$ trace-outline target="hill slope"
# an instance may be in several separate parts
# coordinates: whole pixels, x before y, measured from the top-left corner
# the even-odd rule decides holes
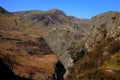
[[[54,66],[57,61],[56,56],[52,50],[47,44],[47,43],[43,37],[42,36],[47,34],[56,28],[62,28],[69,27],[71,33],[75,40],[79,40],[84,37],[87,33],[87,32],[84,28],[84,26],[79,26],[79,22],[76,22],[74,21],[62,11],[57,9],[52,9],[48,11],[43,11],[33,10],[27,11],[13,12],[11,13],[5,10],[4,8],[0,7],[0,59],[3,60],[4,64],[8,66],[8,67],[14,74],[20,76],[18,77],[23,77],[25,78],[39,80],[51,78],[52,80],[54,73],[55,75]],[[51,36],[50,34],[49,38]],[[2,61],[1,64],[3,64]]]
[[[74,66],[70,69],[70,74],[68,78],[68,80],[119,80],[120,78],[120,21],[120,12],[112,12],[110,11],[96,16],[92,18],[92,20],[90,24],[91,28],[91,30],[90,34],[85,37],[84,47],[86,54],[80,58],[76,61]]]
[[[8,12],[2,8],[0,10],[0,59],[4,61],[2,62],[4,63],[0,62],[1,66],[3,66],[5,65],[9,67],[7,68],[10,68],[3,72],[0,72],[0,74],[4,74],[5,72],[9,77],[9,74],[7,74],[7,70],[11,70],[14,77],[9,78],[9,80],[13,80],[13,79],[18,76],[14,76],[17,75],[20,77],[22,77],[30,79],[37,79],[35,80],[41,79],[39,80],[43,79],[52,78],[52,77],[54,73],[54,65],[56,61],[56,57],[53,53],[49,47],[46,43],[45,40],[40,36],[46,33],[48,31],[43,28],[35,26],[33,26],[30,24],[25,20],[21,17],[19,16],[15,16],[11,13]],[[5,80],[5,79],[0,77],[2,79],[0,80]],[[2,70],[3,67],[1,67]],[[19,79],[22,80],[22,79],[23,78]]]

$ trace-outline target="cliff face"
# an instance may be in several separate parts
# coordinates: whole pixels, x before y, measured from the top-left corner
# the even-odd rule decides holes
[[[75,36],[77,35],[73,34],[74,30],[74,28],[72,28],[68,25],[65,27],[63,27],[55,28],[49,32],[50,33],[44,35],[43,37],[47,43],[48,45],[56,55],[58,60],[55,65],[55,70],[58,73],[55,73],[59,76],[56,77],[61,80],[61,77],[65,76],[63,77],[66,78],[68,76],[69,72],[69,68],[73,66],[75,61],[80,58],[80,57],[84,55],[84,51],[82,47],[83,47],[81,43],[80,44],[79,40],[76,40]],[[56,70],[60,70],[60,71],[64,72],[64,74],[57,71]],[[62,74],[64,75],[60,77],[60,76],[58,75]],[[62,64],[58,66],[57,65],[57,64]],[[79,38],[81,39],[84,37]]]
[[[108,12],[101,14],[94,17],[92,19],[91,24],[90,22],[91,31],[90,35],[88,35],[86,40],[87,40],[85,44],[86,48],[90,49],[88,50],[92,49],[92,46],[93,48],[95,44],[100,43],[106,38],[106,39],[110,38],[108,39],[114,39],[119,37],[120,35],[120,21],[119,23],[120,19],[120,13],[118,12]]]
[[[31,79],[37,79],[35,80],[42,79],[51,80],[54,78],[58,80],[61,80],[67,76],[69,77],[69,80],[80,80],[78,79],[87,80],[108,80],[110,79],[115,80],[119,80],[120,78],[120,74],[119,76],[120,70],[120,13],[118,12],[107,12],[96,16],[92,18],[91,22],[88,20],[79,19],[74,17],[67,16],[64,12],[60,10],[54,9],[47,11],[35,11],[37,10],[10,13],[0,7],[0,58],[0,62],[2,66],[8,66],[7,69],[9,68],[11,73],[12,70],[13,77],[14,76],[19,75],[19,76]],[[56,57],[57,55],[57,59],[56,61]],[[88,29],[91,28],[91,30]]]
[[[83,27],[79,27],[76,22],[74,25],[75,22],[70,22],[72,21],[68,19],[68,17],[64,12],[60,10],[54,9],[47,11],[38,11],[34,10],[30,11],[17,12],[11,13],[0,7],[0,58],[12,72],[21,77],[24,77],[30,79],[36,79],[36,80],[40,79],[40,80],[44,79],[53,78],[53,74],[56,72],[58,77],[55,79],[63,79],[63,76],[66,71],[69,67],[73,65],[74,60],[72,56],[70,56],[74,54],[68,54],[71,50],[71,46],[72,44],[74,49],[73,41],[75,40],[79,40],[84,37],[85,33]],[[75,60],[77,58],[75,54],[74,55],[74,56]],[[55,71],[54,69],[54,64],[56,67]],[[56,61],[56,56],[57,55],[58,61],[57,59]],[[44,35],[46,36],[42,37],[40,37]],[[55,28],[57,29],[52,29]],[[55,54],[52,53],[57,53]],[[61,75],[62,72],[62,77]]]
[[[56,28],[52,30],[52,31],[47,34],[43,36],[48,45],[51,47],[52,51],[56,54],[58,58],[65,67],[66,69],[71,66],[73,65],[73,60],[71,59],[71,55],[67,52],[69,52],[68,49],[71,45],[74,40],[72,35],[71,37],[71,35],[69,27],[62,27],[60,28]]]

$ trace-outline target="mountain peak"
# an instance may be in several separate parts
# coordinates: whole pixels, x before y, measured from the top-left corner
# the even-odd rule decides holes
[[[5,14],[9,15],[8,14],[10,15],[12,13],[10,13],[6,10],[0,6],[0,13]]]
[[[108,17],[112,16],[111,17],[116,15],[117,16],[120,12],[114,11],[106,11],[108,12],[104,12],[95,16],[92,17],[95,18],[93,17],[105,16],[110,16]]]
[[[47,11],[54,11],[52,12],[58,11],[60,11],[56,8],[53,8]]]
[[[5,13],[6,11],[4,8],[0,7],[0,13]]]
[[[51,13],[54,14],[61,14],[66,16],[66,13],[65,15],[64,11],[54,8],[53,9],[46,11],[51,14]]]

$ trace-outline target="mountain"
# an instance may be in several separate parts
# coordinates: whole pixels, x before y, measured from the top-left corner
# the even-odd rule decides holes
[[[70,70],[69,68],[70,74],[68,77],[68,80],[80,80],[78,79],[85,80],[119,80],[120,76],[119,74],[120,70],[120,66],[119,62],[120,58],[120,27],[119,29],[120,23],[120,12],[108,11],[110,12],[106,12],[93,17],[90,23],[90,26],[91,30],[90,34],[86,35],[83,40],[83,42],[82,42],[84,46],[83,48],[85,52],[84,56],[83,56],[76,61],[74,65]],[[78,50],[79,52],[79,49]]]
[[[69,22],[66,15],[63,11],[55,9],[52,9],[48,11],[38,11],[34,10],[30,11],[16,12],[12,13],[15,15],[21,16],[29,22],[33,24],[37,24],[40,23],[46,26],[54,26],[62,24],[67,23]]]
[[[71,19],[69,15],[68,17],[62,10],[54,9],[50,9],[52,10],[44,11],[32,10],[28,11],[14,12],[12,13],[16,16],[17,16],[21,17],[24,21],[28,22],[28,24],[32,25],[30,26],[35,26],[40,27],[46,29],[44,30],[50,30],[57,27],[66,26],[70,26],[70,27],[72,30],[73,34],[74,34],[76,39],[80,39],[81,36],[83,36],[89,32],[88,27],[90,20],[84,19],[82,20],[75,17],[71,17]],[[75,22],[75,20],[76,19],[79,21]],[[50,31],[46,31],[48,32]]]
[[[81,19],[83,18],[80,19],[73,16],[68,16],[68,19],[74,23],[75,23],[88,24],[90,21],[90,19]]]
[[[3,80],[23,80],[21,79],[25,80],[25,78],[30,79],[44,79],[53,78],[54,70],[54,65],[56,61],[56,57],[53,53],[50,48],[46,43],[46,42],[42,37],[43,34],[48,33],[46,32],[48,31],[43,28],[45,27],[35,26],[32,25],[20,16],[16,16],[11,13],[7,11],[5,13],[1,13],[0,16],[0,61],[0,68],[4,70],[5,71],[0,71],[0,79]],[[4,65],[6,70],[3,69]],[[3,77],[3,74],[7,74],[5,75]],[[8,76],[8,78],[4,78],[7,76]],[[3,8],[1,9],[5,11]],[[11,14],[13,15],[8,15]]]
[[[62,10],[54,9],[50,9],[52,10],[44,11],[31,10],[29,11],[15,12],[13,12],[14,15],[19,16],[20,16],[28,22],[34,25],[40,25],[50,27],[55,27],[67,24],[72,25],[70,26],[74,28],[73,25],[77,27],[78,29],[77,30],[81,29],[79,28],[89,27],[87,25],[89,24],[90,20],[84,19],[79,19],[75,17],[69,16],[67,16]]]
[[[4,9],[5,8],[0,7],[0,14],[12,15],[11,14],[11,13]]]
[[[33,10],[27,11],[13,12],[9,12],[3,8],[1,6],[0,11],[0,59],[3,60],[4,64],[14,73],[14,76],[17,75],[20,77],[26,78],[29,79],[37,79],[35,80],[42,79],[48,79],[55,77],[54,75],[55,73],[54,68],[55,70],[55,65],[59,65],[61,63],[61,66],[65,66],[60,62],[56,60],[57,57],[56,54],[52,54],[54,53],[52,49],[51,49],[46,41],[43,36],[48,34],[55,29],[58,29],[64,27],[68,27],[68,29],[70,29],[70,32],[76,41],[77,40],[81,39],[84,36],[86,32],[82,29],[84,28],[82,27],[79,28],[77,24],[68,19],[68,17],[63,11],[56,9],[52,9],[47,11],[43,11]],[[51,38],[55,38],[55,37],[51,35],[50,34]],[[2,61],[1,64],[3,64]],[[3,74],[2,71],[1,74]],[[67,30],[68,31],[69,33],[69,30]]]
[[[71,16],[66,15],[62,10],[54,9],[49,10],[47,11],[31,10],[27,11],[11,12],[6,11],[4,8],[0,7],[0,66],[1,70],[5,70],[4,72],[0,70],[0,79],[4,80],[9,78],[3,77],[3,76],[6,72],[6,75],[11,78],[9,80],[17,79],[24,80],[81,80],[119,80],[120,78],[120,37],[120,12],[109,11],[95,16],[90,19],[82,19]],[[12,74],[10,76],[8,72]]]

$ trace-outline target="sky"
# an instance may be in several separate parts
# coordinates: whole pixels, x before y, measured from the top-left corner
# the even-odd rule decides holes
[[[94,16],[107,11],[119,11],[120,13],[120,0],[0,0],[0,6],[11,12],[18,11],[34,10],[39,10],[46,11],[50,9],[55,8],[62,10],[68,15],[75,16],[79,18],[85,18],[89,19]]]

